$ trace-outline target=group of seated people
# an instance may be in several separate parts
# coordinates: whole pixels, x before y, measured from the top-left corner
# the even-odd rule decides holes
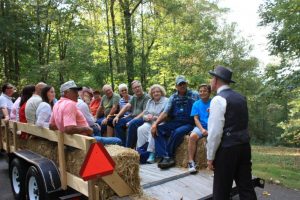
[[[77,133],[89,136],[93,136],[97,141],[105,144],[116,144],[137,150],[141,155],[141,162],[153,163],[158,160],[158,168],[165,169],[174,166],[175,162],[174,158],[176,149],[182,142],[185,135],[190,134],[188,147],[189,159],[188,169],[192,173],[196,172],[196,168],[194,160],[198,140],[207,135],[207,123],[209,112],[211,90],[209,85],[205,84],[201,84],[198,92],[188,89],[188,83],[184,76],[176,76],[176,92],[167,99],[166,92],[163,86],[156,84],[151,86],[148,93],[144,92],[141,83],[136,80],[131,83],[133,95],[129,95],[128,87],[125,83],[118,86],[119,93],[114,92],[112,86],[107,84],[102,87],[103,97],[100,91],[85,87],[78,87],[74,81],[68,81],[60,86],[60,98],[58,101],[55,96],[55,91],[53,87],[41,82],[35,85],[24,86],[21,95],[13,104],[11,97],[15,88],[10,84],[5,84],[2,88],[2,94],[0,97],[0,117],[6,120],[14,120],[25,123],[30,123],[42,127],[60,131],[69,134]],[[20,137],[23,139],[28,139],[29,135],[23,132]]]

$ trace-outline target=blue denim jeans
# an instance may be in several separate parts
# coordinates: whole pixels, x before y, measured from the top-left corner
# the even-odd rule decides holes
[[[139,127],[144,123],[143,118],[137,118],[139,119],[134,119],[129,123],[128,127],[127,132],[126,147],[131,148],[135,148],[137,140],[137,131],[138,127]]]
[[[194,129],[194,124],[185,123],[180,121],[169,121],[158,126],[157,129],[158,136],[155,137],[155,143],[156,155],[159,157],[174,157],[174,154],[177,147],[182,143],[184,136]]]
[[[96,123],[98,123],[100,125],[101,129],[101,135],[102,137],[107,129],[106,125],[103,125],[101,124],[102,122],[105,118],[106,117],[100,117],[102,118],[98,118],[96,121]]]
[[[138,127],[142,125],[144,122],[142,118],[136,119],[131,118],[133,117],[124,117],[126,118],[121,118],[115,126],[115,136],[121,139],[122,141],[122,146],[127,146],[125,147],[133,148],[136,146],[137,138],[137,131]],[[127,128],[126,124],[129,122],[130,122]],[[127,129],[127,136],[126,133],[126,127]]]
[[[94,138],[98,141],[96,142],[100,142],[104,145],[108,145],[113,144],[121,145],[122,143],[122,142],[119,138],[115,137],[108,137],[94,136]]]
[[[114,129],[115,135],[116,137],[120,138],[122,142],[122,146],[125,146],[126,144],[126,128],[127,128],[126,126],[127,122],[131,121],[134,118],[130,117],[124,117],[120,119],[119,120],[117,124],[116,124]]]
[[[89,126],[93,129],[93,135],[96,136],[101,136],[100,130],[98,126],[94,125],[93,126]]]

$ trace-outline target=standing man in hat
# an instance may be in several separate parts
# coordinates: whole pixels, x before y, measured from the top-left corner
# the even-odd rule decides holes
[[[208,121],[207,163],[209,169],[214,170],[213,197],[214,200],[226,200],[230,198],[230,193],[232,185],[234,179],[239,192],[240,199],[254,200],[257,199],[252,183],[251,166],[251,154],[250,139],[248,131],[248,112],[246,98],[233,90],[228,86],[235,81],[231,80],[232,74],[231,70],[222,66],[217,66],[214,71],[208,71],[213,76],[211,80],[211,87],[212,91],[216,91],[217,95],[212,100],[210,106],[210,113]]]
[[[174,155],[176,148],[180,145],[183,140],[184,136],[194,129],[194,119],[190,115],[192,109],[193,103],[199,99],[199,94],[195,91],[189,90],[187,89],[188,83],[184,76],[176,76],[176,87],[177,91],[172,95],[170,97],[163,111],[158,118],[152,125],[151,130],[152,135],[155,139],[155,143],[156,155],[161,158],[162,158],[158,165],[159,168],[164,169],[169,168],[175,165]],[[171,120],[166,121],[168,116]],[[160,123],[165,121],[165,123],[161,124]]]

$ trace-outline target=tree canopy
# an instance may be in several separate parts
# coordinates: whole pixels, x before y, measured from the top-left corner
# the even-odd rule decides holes
[[[299,36],[300,28],[300,5],[298,0],[269,0],[260,6],[260,16],[262,20],[261,23],[262,26],[272,26],[272,32],[268,36],[270,43],[270,48],[273,55],[283,54],[290,57],[299,59],[300,53],[300,34]]]
[[[282,137],[289,138],[290,129],[299,134],[298,126],[293,126],[299,118],[298,106],[299,96],[299,79],[294,78],[298,71],[292,70],[299,59],[299,5],[296,0],[268,0],[260,8],[261,26],[273,26],[273,31],[269,36],[272,54],[281,56],[283,62],[279,65],[270,65],[266,67],[266,74],[259,73],[259,62],[256,58],[249,55],[252,49],[251,43],[240,36],[237,32],[235,24],[227,23],[222,16],[229,10],[218,7],[218,1],[202,0],[49,0],[24,0],[20,1],[0,0],[0,56],[1,60],[0,83],[10,82],[17,86],[19,91],[26,85],[43,81],[58,89],[63,82],[73,79],[80,85],[99,89],[106,83],[111,84],[115,90],[118,84],[125,83],[129,84],[133,79],[140,79],[145,90],[155,83],[159,83],[165,87],[169,96],[173,92],[175,84],[175,77],[180,74],[184,75],[188,78],[190,88],[197,89],[201,83],[208,83],[210,77],[207,72],[217,65],[223,65],[232,68],[234,72],[234,80],[238,83],[232,87],[248,97],[250,117],[249,127],[254,141],[268,143],[281,143],[285,141]],[[286,68],[290,73],[284,73]]]

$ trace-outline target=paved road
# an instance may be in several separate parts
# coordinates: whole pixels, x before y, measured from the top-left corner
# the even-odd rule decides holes
[[[0,153],[0,199],[3,200],[13,200],[14,198],[11,188],[10,182],[8,174],[9,174],[8,169],[8,165],[6,160],[7,158],[5,154]]]
[[[256,188],[256,190],[257,196],[259,200],[300,200],[300,191],[298,190],[289,189],[278,185],[268,184],[266,184],[264,189],[258,188]],[[266,192],[270,194],[271,195],[263,195],[264,192]]]
[[[259,200],[300,200],[300,191],[296,190],[289,189],[281,186],[275,185],[266,184],[264,189],[256,188],[256,192]],[[5,154],[1,153],[0,154],[0,200],[13,200],[14,198],[12,192],[8,175],[8,165],[6,161],[7,158]],[[269,193],[271,195],[262,195],[265,191]],[[236,197],[233,199],[237,200],[240,198]]]

